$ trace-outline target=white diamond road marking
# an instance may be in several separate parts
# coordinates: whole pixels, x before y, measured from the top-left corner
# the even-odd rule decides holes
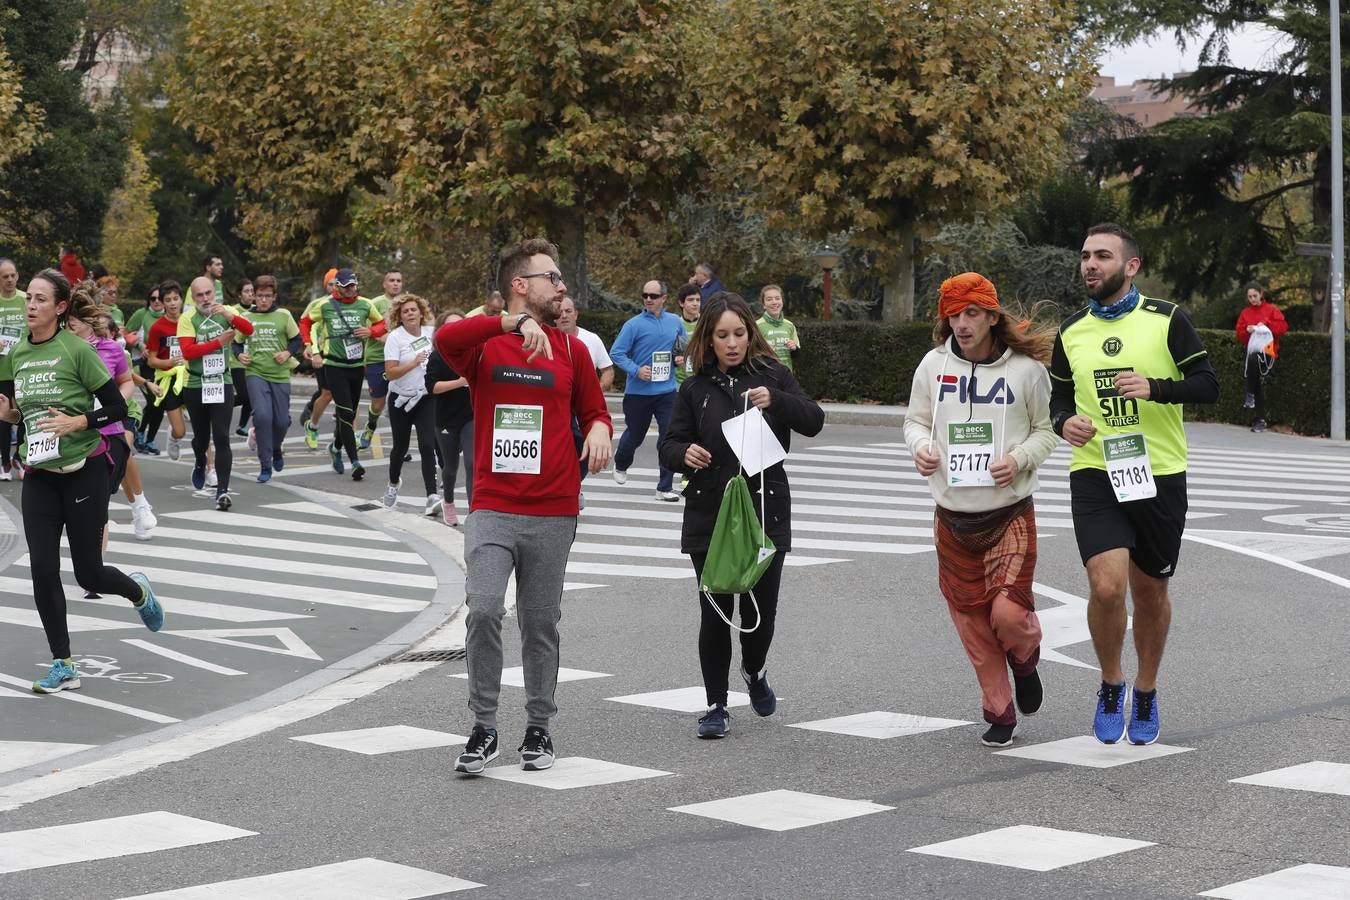
[[[1112,745],[1104,745],[1091,736],[1078,736],[1070,738],[1030,745],[1010,750],[1000,751],[993,755],[1006,756],[1095,768],[1109,768],[1191,751],[1195,748],[1157,744],[1138,746],[1123,742]]]
[[[872,803],[787,790],[774,790],[765,792],[670,808],[669,810],[777,832],[812,826],[891,810],[894,808]]]
[[[1256,785],[1270,787],[1350,796],[1350,764],[1321,761],[1314,761],[1230,780],[1232,783]]]
[[[415,900],[484,886],[462,879],[371,858],[364,858],[320,866],[129,897],[122,900],[272,900],[279,897],[302,898],[323,898],[327,900]]]
[[[1312,864],[1304,864],[1204,892],[1198,896],[1221,898],[1228,900],[1343,900],[1350,895],[1350,868]]]
[[[255,836],[255,832],[162,811],[158,811],[79,823],[0,833],[0,874],[92,861]]]
[[[20,741],[0,741],[0,773],[16,770],[91,748],[94,745],[71,743],[34,742]]]
[[[592,679],[614,677],[611,674],[559,667],[557,675],[557,683]],[[501,680],[502,686],[524,687],[524,679],[523,666],[503,668]],[[469,677],[467,673],[457,673],[449,677],[465,680]]]
[[[609,701],[676,711],[685,713],[704,712],[708,710],[705,687],[700,686],[606,698]],[[743,692],[730,691],[728,695],[727,708],[749,705],[749,695]]]
[[[354,730],[304,735],[292,737],[293,741],[304,742],[371,756],[389,753],[461,745],[468,741],[464,736],[404,725],[396,725]]]
[[[833,718],[792,724],[788,727],[869,738],[882,739],[909,736],[973,724],[968,721],[880,711],[874,711]]]
[[[1017,825],[939,843],[913,848],[909,852],[1042,872],[1154,845],[1148,842],[1027,825]]]
[[[482,776],[494,779],[556,790],[565,790],[667,776],[670,772],[582,757],[566,757],[557,759],[551,768],[543,771],[525,771],[514,765],[503,765],[484,769]]]

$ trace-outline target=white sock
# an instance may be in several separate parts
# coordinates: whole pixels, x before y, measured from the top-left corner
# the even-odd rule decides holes
[[[135,508],[149,508],[150,506],[143,493],[135,495],[131,505]]]

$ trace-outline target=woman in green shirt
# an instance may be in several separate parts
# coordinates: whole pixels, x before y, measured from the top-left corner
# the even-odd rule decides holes
[[[62,273],[47,268],[30,281],[26,307],[29,332],[11,352],[14,377],[14,398],[0,395],[0,419],[11,424],[23,420],[28,433],[18,452],[26,471],[21,504],[36,606],[54,659],[49,673],[31,686],[39,694],[81,687],[72,659],[61,570],[61,531],[66,531],[76,582],[88,591],[125,596],[153,632],[162,628],[163,612],[144,574],[127,574],[102,562],[101,541],[107,518],[111,467],[106,442],[97,429],[123,419],[127,405],[94,347],[64,327],[71,316],[91,320],[98,312],[91,283],[83,283],[73,291]]]

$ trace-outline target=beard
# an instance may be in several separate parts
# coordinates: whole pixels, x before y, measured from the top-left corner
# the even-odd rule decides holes
[[[1100,303],[1104,299],[1114,294],[1126,283],[1126,276],[1123,269],[1113,275],[1103,275],[1095,291],[1089,291],[1089,296],[1094,300]]]
[[[536,320],[542,324],[556,327],[561,309],[561,301],[550,297],[529,303],[529,312]]]

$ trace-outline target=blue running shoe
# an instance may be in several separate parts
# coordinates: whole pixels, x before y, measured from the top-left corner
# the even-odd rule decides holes
[[[1093,725],[1094,733],[1097,739],[1104,744],[1114,744],[1124,736],[1126,728],[1123,704],[1123,697],[1126,687],[1124,682],[1114,686],[1103,682],[1101,688],[1097,693],[1098,699]]]
[[[81,687],[80,679],[71,659],[55,659],[48,674],[41,679],[33,683],[32,689],[35,693],[48,694],[69,689],[77,689]]]
[[[758,716],[765,717],[773,714],[776,710],[776,696],[765,675],[761,673],[753,677],[742,668],[741,675],[747,686],[752,708]]]
[[[730,716],[724,705],[718,704],[709,708],[707,713],[698,720],[697,737],[701,739],[719,739],[725,737],[729,730],[729,720]]]
[[[143,592],[143,601],[139,604],[134,604],[137,611],[148,629],[153,632],[158,632],[162,627],[164,619],[164,612],[154,593],[147,576],[138,572],[133,572],[128,576],[141,587]]]
[[[1154,743],[1159,738],[1160,728],[1160,720],[1156,690],[1144,693],[1135,688],[1132,693],[1132,704],[1131,717],[1128,728],[1128,738],[1131,744],[1146,745]]]
[[[272,477],[272,473],[267,470],[262,470],[255,479],[259,483],[266,483],[270,481]]]
[[[158,456],[161,452],[154,441],[146,441],[144,445],[144,450],[143,452],[149,455]]]
[[[206,479],[205,476],[205,468],[204,464],[198,464],[193,466],[190,481],[194,489],[201,490],[204,488]]]
[[[283,471],[285,462],[284,457],[281,453],[279,453],[273,457],[273,467],[274,471],[279,472]]]
[[[327,448],[333,470],[338,474],[344,473],[344,463],[340,450],[334,442],[330,442]]]

